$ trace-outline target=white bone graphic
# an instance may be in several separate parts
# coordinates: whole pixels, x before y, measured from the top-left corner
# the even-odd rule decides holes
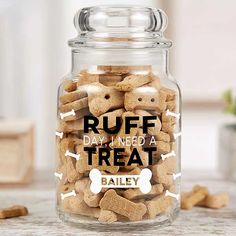
[[[177,174],[173,174],[173,179],[175,180],[180,177],[181,177],[181,173],[175,173]]]
[[[61,180],[63,176],[63,173],[59,173],[55,172],[54,174],[56,178],[57,177]]]
[[[70,116],[75,116],[76,115],[74,110],[73,108],[70,112],[62,113],[60,113],[60,114],[61,119],[65,119],[63,118]]]
[[[178,139],[176,138],[182,135],[182,132],[178,132],[180,133],[174,133],[173,136],[174,134],[174,139]]]
[[[97,169],[92,169],[90,172],[89,176],[91,180],[90,190],[95,194],[99,193],[102,189],[103,188],[139,188],[141,192],[145,194],[151,191],[151,185],[150,180],[152,176],[152,171],[146,168],[141,171],[140,175],[102,175],[101,172]],[[122,180],[124,183],[128,177],[130,179],[134,178],[138,179],[137,184],[133,183],[129,184],[129,185],[109,184],[103,184],[102,182],[102,178],[107,179],[105,180],[109,180],[112,178],[116,183],[116,180]]]
[[[66,194],[61,193],[61,199],[63,200],[68,197],[72,196],[76,196],[75,190],[71,191],[73,192],[64,193]]]
[[[172,112],[168,109],[166,112],[166,116],[172,116],[178,119],[180,119],[180,113],[176,113]]]
[[[55,132],[56,136],[60,137],[61,140],[63,136],[63,132]]]
[[[69,156],[75,158],[77,161],[80,160],[80,154],[77,154],[70,152],[68,149],[65,154],[65,156]]]
[[[169,153],[165,154],[161,154],[161,155],[162,160],[166,160],[164,159],[171,157],[175,157],[176,155],[174,150],[173,150]]]
[[[177,200],[179,200],[180,196],[180,194],[175,194],[171,192],[170,193],[167,189],[165,195],[165,196],[169,196],[175,198]]]

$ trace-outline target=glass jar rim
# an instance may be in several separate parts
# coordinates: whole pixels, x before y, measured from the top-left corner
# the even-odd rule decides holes
[[[139,6],[121,5],[107,5],[103,6],[96,6],[82,9],[77,12],[74,18],[74,25],[78,32],[78,36],[76,38],[69,40],[69,46],[77,48],[80,47],[109,48],[152,48],[156,47],[161,48],[167,48],[171,47],[172,43],[171,41],[166,39],[163,35],[164,30],[166,29],[168,20],[166,14],[160,9]]]

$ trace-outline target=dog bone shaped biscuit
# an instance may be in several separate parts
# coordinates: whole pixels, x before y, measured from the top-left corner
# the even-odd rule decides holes
[[[141,220],[143,216],[146,212],[147,210],[146,206],[142,203],[135,203],[125,198],[118,195],[114,189],[110,189],[105,193],[103,198],[101,200],[99,205],[102,210],[109,210],[126,217],[133,221]]]
[[[171,158],[165,159],[165,161],[161,160],[156,164],[152,166],[153,178],[153,179],[156,183],[160,183],[164,185],[164,187],[170,186],[173,185],[173,173],[175,172],[177,164],[176,157]]]
[[[124,78],[124,80],[116,84],[115,88],[120,91],[130,91],[138,87],[140,87],[152,81],[155,78],[150,74],[146,75],[130,75]]]
[[[143,169],[139,175],[102,175],[100,171],[99,170],[94,168],[90,172],[89,176],[92,182],[91,183],[90,188],[92,192],[96,194],[100,192],[103,188],[139,188],[141,192],[145,194],[151,191],[151,185],[150,180],[152,176],[152,172],[148,169],[147,168]],[[129,184],[125,184],[127,180],[128,177],[130,180]],[[131,183],[131,179],[133,180]]]
[[[100,83],[93,83],[89,85],[88,85],[87,89],[88,95],[88,103],[90,112],[95,116],[99,116],[103,114],[112,109],[116,109],[121,108],[124,106],[124,97],[123,93],[118,91],[111,87],[107,87],[103,85]]]
[[[126,110],[128,111],[132,111],[136,109],[149,110],[158,110],[156,111],[160,113],[163,112],[166,108],[166,104],[165,99],[166,101],[166,95],[159,90],[159,91],[151,87],[145,86],[147,87],[140,87],[130,92],[126,92],[125,94],[124,105]]]
[[[25,207],[20,205],[16,205],[8,208],[0,209],[0,219],[3,219],[15,217],[24,216],[28,214],[28,209]]]

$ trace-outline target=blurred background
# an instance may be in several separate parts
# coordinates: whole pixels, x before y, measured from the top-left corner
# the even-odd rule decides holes
[[[34,166],[38,168],[54,168],[54,147],[57,88],[62,77],[70,71],[71,60],[70,49],[67,45],[67,41],[75,36],[76,32],[73,25],[73,18],[76,11],[80,8],[93,5],[110,4],[111,0],[92,0],[88,1],[82,0],[0,0],[0,116],[4,118],[28,118],[24,123],[25,130],[30,129],[32,121],[35,125],[36,140],[34,147],[36,156]],[[199,168],[217,170],[219,165],[218,155],[221,144],[219,140],[219,127],[236,118],[226,116],[223,112],[221,97],[224,90],[236,87],[235,69],[236,65],[236,31],[235,27],[236,17],[236,0],[230,0],[225,1],[219,0],[180,0],[176,1],[166,0],[135,0],[134,4],[161,8],[169,15],[169,26],[165,37],[172,39],[174,43],[171,53],[171,72],[179,83],[182,90],[183,102],[183,124],[182,169],[188,169]],[[126,3],[128,0],[113,0],[112,3],[117,4]],[[6,125],[1,118],[0,131],[5,129]]]

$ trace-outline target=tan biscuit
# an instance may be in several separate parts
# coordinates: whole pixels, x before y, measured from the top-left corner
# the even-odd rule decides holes
[[[107,111],[116,109],[121,108],[124,106],[124,97],[123,93],[116,90],[111,87],[107,87],[103,85],[100,83],[93,83],[89,85],[87,89],[88,93],[88,99],[89,109],[91,113],[95,116],[99,116],[107,112]]]
[[[92,83],[97,82],[99,82],[99,75],[95,74],[88,73],[88,71],[86,70],[82,70],[79,75],[77,85],[78,87]]]
[[[166,109],[168,109],[173,112],[177,111],[176,110],[176,101],[167,101],[166,104]]]
[[[161,160],[156,164],[152,166],[153,180],[157,183],[161,183],[166,188],[174,184],[173,174],[175,173],[177,166],[177,161],[176,157],[171,157],[166,159],[164,160],[165,161]]]
[[[76,169],[76,159],[72,157],[68,156],[65,156],[66,152],[68,151],[74,153],[75,151],[75,145],[78,144],[82,143],[82,140],[81,140],[77,138],[68,137],[61,140],[60,158],[61,158],[62,165],[65,169],[64,171],[66,174],[66,180],[65,178],[63,182],[64,182],[67,180],[71,183],[78,179],[82,177],[82,175],[77,172]]]
[[[141,220],[143,216],[146,212],[147,210],[146,206],[142,203],[134,203],[131,201],[127,200],[127,199],[120,196],[116,193],[116,191],[111,189],[106,192],[100,202],[100,208],[104,210],[109,210],[129,218],[132,222],[133,221]]]
[[[67,212],[70,213],[78,214],[91,217],[98,218],[101,210],[98,208],[90,207],[84,202],[83,198],[83,194],[80,193],[75,196],[65,198],[62,202],[63,209]]]
[[[141,75],[145,75],[149,74],[152,70],[152,66],[150,65],[140,65],[138,66],[129,66],[129,74]]]
[[[71,152],[75,151],[74,150],[74,144],[71,139],[72,138],[63,138],[60,143],[60,162],[62,167],[63,165],[66,166],[67,159],[66,158],[65,154],[68,149]]]
[[[87,205],[91,207],[98,207],[99,205],[100,200],[102,199],[103,195],[102,193],[95,194],[91,192],[90,188],[86,188],[84,192],[84,200]]]
[[[167,117],[166,112],[167,111],[163,112],[161,118],[162,122],[165,122],[175,124],[176,122],[176,118],[172,116],[168,116]]]
[[[100,65],[99,67],[98,65],[98,70],[103,72],[104,73],[112,74],[116,74],[120,75],[129,73],[129,69],[128,66],[114,66]]]
[[[155,110],[160,113],[164,111],[166,108],[166,101],[165,103],[166,98],[166,94],[162,92],[160,91],[162,90],[157,91],[156,89],[150,88],[150,92],[145,90],[148,90],[145,88],[149,88],[148,86],[145,87],[141,87],[134,90],[130,92],[126,92],[125,95],[124,104],[125,108],[127,111],[131,111],[136,109],[149,110]]]
[[[156,141],[156,145],[157,151],[153,152],[153,156],[156,157],[160,157],[161,154],[166,154],[170,152],[170,143],[162,141]]]
[[[185,195],[186,196],[181,197],[181,209],[184,209],[188,210],[193,208],[196,204],[205,199],[208,194],[208,189],[206,187],[200,186],[194,186],[192,190],[192,191]]]
[[[152,81],[153,80],[153,76],[150,74],[148,75],[130,75],[124,78],[124,80],[116,84],[115,88],[120,91],[130,91],[138,87],[140,87]]]
[[[63,89],[68,92],[71,92],[76,90],[77,88],[77,82],[74,80],[65,80],[65,82],[63,84]]]
[[[87,92],[82,90],[75,90],[77,91],[70,92],[63,95],[59,98],[59,102],[60,100],[61,104],[65,104],[73,102],[77,100],[79,100],[83,98],[87,97]]]
[[[157,116],[155,120],[152,120],[148,123],[154,123],[155,126],[153,127],[148,127],[148,134],[151,135],[156,135],[158,131],[159,132],[161,129],[161,122],[159,118]],[[153,115],[148,112],[144,110],[136,110],[135,113],[140,116],[141,120],[142,120],[144,116],[149,117],[147,116],[151,116]]]
[[[83,178],[79,180],[77,180],[74,186],[74,187],[76,191],[76,192],[81,193],[79,192],[84,192],[87,187],[90,186],[91,181],[89,180],[91,179],[84,177],[86,178]]]
[[[99,75],[99,82],[104,85],[109,87],[114,86],[119,82],[123,80],[123,77],[119,75]]]
[[[92,193],[90,189],[90,186],[91,182],[89,178],[82,178],[84,179],[77,180],[75,184],[75,188],[76,192],[85,194],[83,196],[84,201],[88,206],[93,207],[98,207],[99,205],[99,203],[103,195],[102,193],[96,194]]]
[[[177,152],[177,146],[176,142],[170,142],[170,150],[173,151]]]
[[[76,169],[78,172],[83,174],[88,172],[89,171],[93,168],[92,166],[88,165],[88,153],[84,151],[84,146],[82,145],[77,145],[76,148],[76,153],[79,154],[80,154],[80,158],[77,162],[76,165]]]
[[[138,167],[134,167],[136,168],[131,169],[133,170],[127,171],[127,169],[122,169],[116,174],[119,175],[139,175],[141,173],[141,169]]]
[[[59,125],[57,129],[59,133],[60,132],[71,133],[71,132],[83,130],[84,128],[84,119],[78,119],[80,120],[70,121],[66,122],[61,120],[59,123]]]
[[[227,205],[229,200],[229,197],[227,193],[223,192],[222,193],[210,194],[205,197],[205,199],[195,205],[200,206],[214,209],[218,209],[223,207]],[[181,196],[182,198],[182,195]]]
[[[88,106],[88,99],[89,98],[86,97],[82,98],[78,100],[74,101],[70,103],[65,104],[60,106],[60,112],[63,113],[69,112],[73,110],[76,111],[80,110],[84,108],[87,108]]]
[[[173,135],[174,130],[175,128],[173,123],[171,122],[162,122],[162,128],[161,129],[162,131],[171,135]]]
[[[81,193],[83,193],[84,198],[83,196],[84,201],[88,206],[93,207],[98,207],[100,201],[103,196],[103,194],[101,193],[95,194],[91,192],[90,187],[91,182],[89,178],[84,178],[75,182],[75,188],[76,192]]]
[[[58,185],[58,190],[59,194],[62,193],[66,193],[71,192],[74,188],[74,184],[72,183],[64,184],[60,183],[59,187]]]
[[[70,156],[66,157],[67,160],[66,165],[66,170],[68,182],[71,183],[75,182],[76,180],[81,178],[83,176],[82,174],[77,172],[76,167],[76,159],[72,157],[68,157]]]
[[[103,121],[104,117],[108,117],[108,128],[112,128],[116,126],[116,119],[117,117],[121,117],[122,115],[125,111],[122,107],[121,109],[113,110],[115,111],[108,112],[98,117],[99,123],[100,124],[96,127],[99,129],[102,129],[103,127]]]
[[[173,201],[174,200],[170,197],[164,195],[166,194],[162,194],[154,198],[150,201],[147,201],[146,205],[147,207],[147,214],[148,218],[153,219],[158,215],[161,215],[159,214],[163,213],[168,210],[168,209],[171,205]]]
[[[170,135],[169,134],[162,131],[160,131],[156,133],[156,139],[157,141],[170,142]]]
[[[61,182],[60,181],[57,187],[57,201],[60,202],[61,202],[61,193],[68,193],[74,190],[74,183],[67,183],[65,184]]]
[[[161,89],[166,95],[166,99],[167,103],[169,101],[175,101],[176,99],[177,94],[176,91],[173,90],[168,88],[162,87]]]
[[[141,65],[139,66],[98,66],[98,70],[105,72],[103,73],[115,74],[119,74],[121,75],[130,73],[131,74],[147,74],[151,72],[152,68],[152,66],[150,65]]]
[[[127,199],[132,200],[136,200],[142,198],[147,199],[155,197],[155,196],[160,194],[162,193],[164,189],[162,184],[155,184],[154,186],[153,184],[151,191],[149,192],[150,193],[144,194],[138,189],[129,189],[125,191],[124,190],[123,196]]]
[[[117,214],[112,211],[106,210],[101,210],[98,220],[99,222],[106,223],[112,223],[117,221],[118,219]]]
[[[17,205],[7,208],[0,209],[0,219],[4,219],[9,218],[23,216],[28,215],[28,209],[25,207],[20,205]]]

